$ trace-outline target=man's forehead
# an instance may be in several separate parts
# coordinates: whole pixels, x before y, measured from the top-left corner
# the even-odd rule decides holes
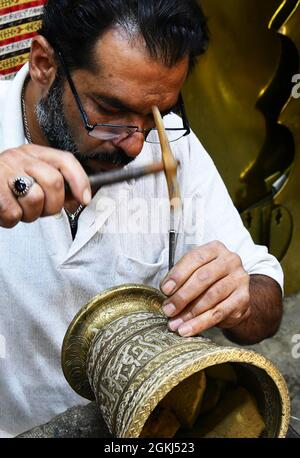
[[[100,61],[100,63],[107,58],[111,57],[114,59],[120,52],[126,56],[136,53],[144,57],[150,58],[146,43],[141,33],[136,29],[124,29],[123,27],[116,25],[108,29],[99,37],[94,46],[93,53],[95,59]]]
[[[150,55],[144,40],[140,34],[136,34],[130,35],[121,28],[116,27],[108,30],[97,41],[93,49],[93,60],[99,76],[108,78],[119,77],[134,79],[144,79],[144,84],[153,78],[159,79],[160,77],[167,78],[169,82],[177,84],[179,78],[183,76],[183,82],[188,72],[189,58],[187,55],[171,67],[166,66],[159,57],[154,57]]]
[[[83,71],[79,71],[81,83],[95,98],[101,99],[113,106],[121,109],[135,106],[135,100],[137,103],[136,110],[141,112],[140,101],[145,105],[160,104],[163,110],[171,108],[176,102],[188,71],[188,57],[183,59],[172,67],[167,67],[156,59],[150,57],[144,47],[112,29],[102,36],[98,41],[94,49],[94,57],[96,65],[95,70],[87,74]]]

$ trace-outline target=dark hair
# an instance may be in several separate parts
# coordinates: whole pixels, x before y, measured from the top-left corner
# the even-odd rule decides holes
[[[89,69],[94,69],[93,54],[93,47],[104,32],[114,26],[119,25],[130,36],[134,37],[137,32],[143,36],[150,56],[161,61],[166,65],[170,67],[188,54],[190,59],[190,69],[194,66],[197,57],[205,51],[208,43],[208,32],[205,18],[196,0],[48,0],[44,8],[43,22],[40,34],[44,36],[54,48],[59,46],[70,69],[84,68]]]

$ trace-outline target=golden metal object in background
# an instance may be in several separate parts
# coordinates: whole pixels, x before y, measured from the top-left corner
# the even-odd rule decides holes
[[[67,381],[78,394],[91,400],[96,398],[102,414],[112,434],[117,437],[139,437],[148,418],[162,399],[177,385],[195,373],[212,366],[230,362],[234,368],[238,383],[254,395],[261,415],[266,425],[264,437],[285,437],[288,427],[290,411],[290,400],[285,382],[279,371],[269,360],[255,352],[235,347],[221,347],[202,337],[183,338],[169,331],[167,327],[167,320],[160,311],[165,297],[156,289],[141,285],[123,285],[103,292],[90,301],[75,317],[65,336],[62,352],[62,366]]]
[[[293,136],[295,148],[295,157],[289,177],[286,183],[280,192],[276,195],[274,200],[275,204],[281,206],[285,212],[291,215],[293,223],[293,230],[291,240],[285,255],[282,260],[282,264],[286,277],[286,290],[293,292],[300,290],[300,186],[300,100],[290,97],[283,110],[279,119],[280,124],[289,129]],[[300,1],[298,0],[297,5],[288,18],[279,29],[279,33],[289,38],[294,45],[296,45],[298,52],[298,73],[300,73],[300,68],[299,64],[300,58]],[[279,221],[278,225],[280,229],[271,227],[271,235],[274,245],[280,245],[282,236],[285,230],[285,219]]]
[[[214,160],[223,178],[234,201],[239,209],[245,209],[264,195],[261,191],[258,197],[256,189],[250,189],[243,180],[257,159],[266,137],[266,124],[263,113],[258,110],[256,105],[259,94],[263,92],[275,75],[280,61],[281,45],[279,37],[275,32],[268,29],[268,23],[274,12],[281,4],[283,0],[227,0],[223,3],[218,0],[201,0],[200,3],[208,20],[211,38],[207,53],[201,57],[195,71],[190,77],[184,91],[184,97],[191,125]],[[260,174],[266,173],[261,169]]]
[[[213,158],[245,223],[256,243],[265,244],[282,262],[286,277],[286,292],[291,293],[300,289],[300,265],[298,253],[300,246],[300,207],[299,194],[296,184],[300,173],[297,163],[300,144],[299,131],[300,105],[297,100],[291,100],[292,76],[300,72],[299,66],[300,52],[299,44],[300,36],[299,0],[266,0],[262,2],[250,0],[229,0],[223,3],[216,0],[200,0],[201,5],[208,19],[211,35],[211,42],[207,54],[201,58],[185,89],[185,99],[192,126]],[[278,178],[282,187],[277,189]]]

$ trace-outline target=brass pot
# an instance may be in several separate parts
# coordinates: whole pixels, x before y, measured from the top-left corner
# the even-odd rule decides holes
[[[209,367],[226,363],[231,363],[237,373],[240,384],[251,391],[255,398],[266,427],[262,437],[285,437],[288,427],[290,412],[289,394],[283,377],[273,363],[258,353],[242,348],[222,347],[203,337],[183,338],[169,331],[167,327],[167,320],[160,310],[165,297],[156,289],[140,285],[129,284],[107,290],[95,297],[76,315],[65,336],[62,352],[62,365],[65,377],[73,389],[80,395],[90,400],[96,400],[111,433],[117,438],[139,437],[147,420],[156,407],[172,389],[192,375]]]

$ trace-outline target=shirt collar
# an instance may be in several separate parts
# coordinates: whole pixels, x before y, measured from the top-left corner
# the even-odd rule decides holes
[[[3,150],[20,146],[25,143],[25,136],[23,122],[21,100],[21,96],[24,83],[29,73],[29,65],[27,62],[18,73],[10,85],[4,108],[3,127]]]

